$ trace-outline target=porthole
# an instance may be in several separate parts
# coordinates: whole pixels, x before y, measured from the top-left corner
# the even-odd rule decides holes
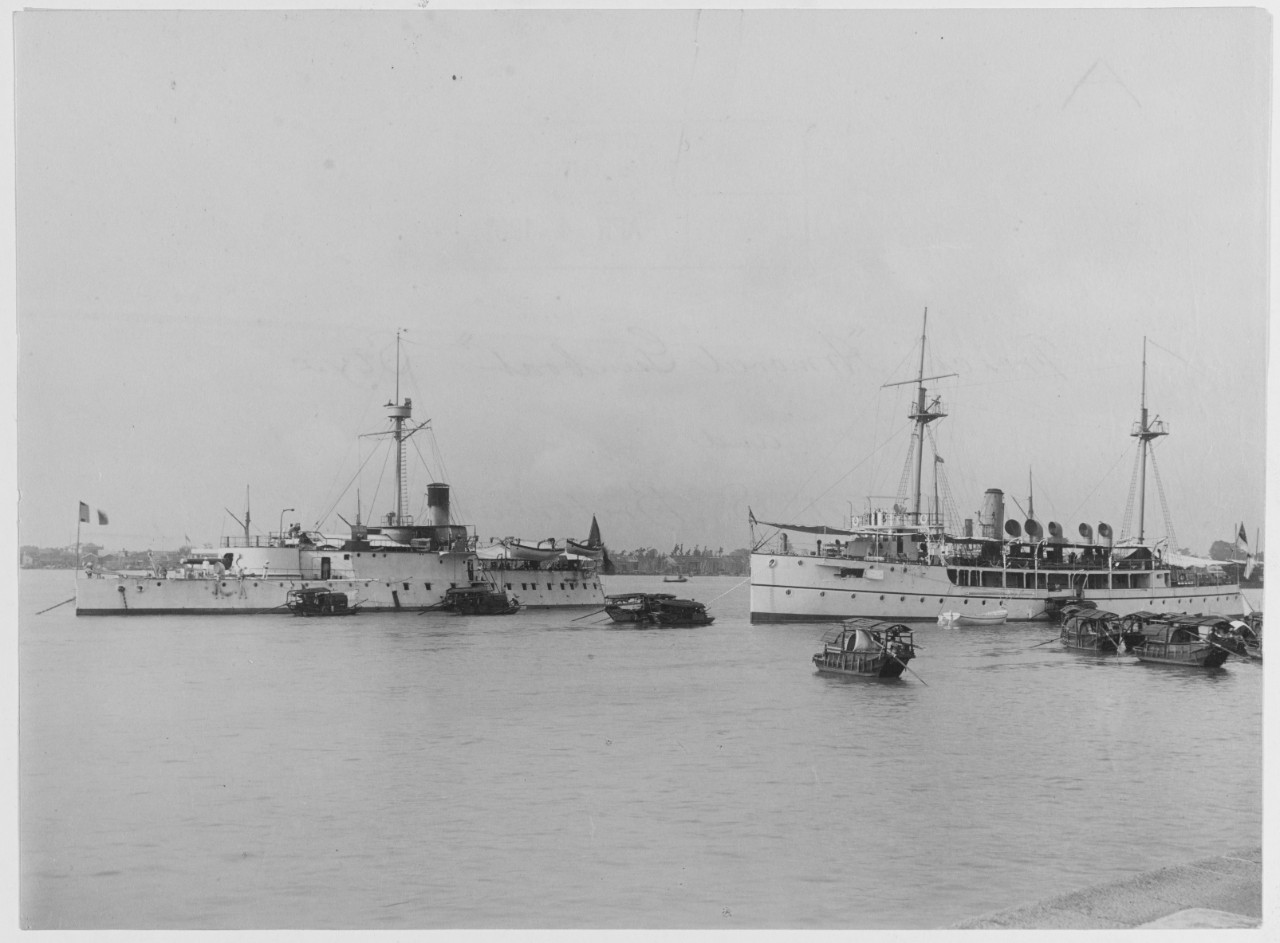
[[[900,598],[900,602],[905,602],[905,596],[901,596]]]
[[[789,589],[788,588],[785,592],[786,595],[791,595],[791,590]]]
[[[925,603],[926,600],[925,597],[920,597],[920,601],[921,603]]]
[[[820,597],[825,597],[825,592],[820,592]],[[157,585],[159,585],[158,583]]]
[[[968,605],[969,604],[969,600],[967,599],[965,599],[963,604],[966,605]]]
[[[879,597],[882,602],[885,598],[884,595],[882,595]]]

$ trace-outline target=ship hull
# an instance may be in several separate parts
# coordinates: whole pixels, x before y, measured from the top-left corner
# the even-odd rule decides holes
[[[1073,570],[1037,571],[850,559],[773,553],[754,553],[751,557],[750,617],[751,623],[820,622],[860,617],[906,621],[935,621],[942,611],[979,612],[996,606],[1008,610],[1008,621],[1048,621],[1056,608],[1052,600],[1070,596],[1095,601],[1099,607],[1121,616],[1144,610],[1177,613],[1232,614],[1241,611],[1239,584],[1173,585],[1168,569],[1139,571]],[[957,585],[955,578],[961,569],[970,585]]]
[[[276,575],[228,575],[218,578],[169,579],[146,576],[111,576],[79,577],[76,582],[76,615],[244,615],[274,613],[289,614],[286,601],[289,591],[311,587],[346,593],[362,613],[424,610],[441,606],[449,589],[487,578],[517,598],[523,608],[603,606],[605,596],[595,569],[568,568],[490,571],[469,555],[426,553],[382,553],[365,555],[347,570],[324,580],[311,574],[313,567],[304,564],[300,572]]]

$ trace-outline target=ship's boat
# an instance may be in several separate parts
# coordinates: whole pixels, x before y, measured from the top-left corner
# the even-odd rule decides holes
[[[1001,609],[1011,621],[1055,620],[1067,601],[1088,602],[1122,616],[1154,606],[1171,612],[1228,614],[1242,611],[1239,583],[1213,561],[1170,554],[1164,541],[1149,542],[1144,531],[1145,486],[1150,442],[1168,433],[1163,421],[1147,418],[1145,349],[1143,359],[1141,413],[1131,433],[1139,442],[1136,482],[1137,533],[1116,535],[1108,523],[1080,523],[1075,534],[1057,522],[1037,519],[1030,496],[1023,522],[1006,516],[1003,490],[988,488],[975,524],[943,514],[941,497],[949,494],[942,457],[933,453],[933,504],[925,493],[924,463],[932,424],[947,416],[940,397],[928,394],[924,372],[926,332],[921,331],[919,371],[912,410],[914,431],[902,482],[911,482],[910,493],[879,503],[869,499],[866,511],[839,525],[759,520],[747,509],[752,538],[750,564],[750,618],[753,623],[839,621],[854,617],[896,621],[935,621],[942,613]]]
[[[587,558],[594,560],[601,560],[603,555],[603,547],[599,546],[592,546],[587,543],[580,542],[569,538],[566,542],[566,553],[576,556]]]
[[[477,557],[483,560],[498,560],[517,561],[529,563],[547,563],[564,557],[566,549],[556,546],[554,538],[533,543],[514,537],[506,537],[492,544],[476,548]]]
[[[938,624],[945,627],[993,625],[1006,623],[1008,616],[1008,609],[995,609],[982,612],[966,613],[955,611],[949,611],[938,614]]]
[[[912,631],[905,624],[857,618],[848,620],[825,634],[822,639],[823,649],[811,658],[819,673],[851,676],[881,678],[898,678],[907,668],[907,664],[915,655]]]

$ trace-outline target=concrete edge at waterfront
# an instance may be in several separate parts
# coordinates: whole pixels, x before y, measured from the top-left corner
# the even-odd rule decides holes
[[[1258,928],[1262,919],[1262,851],[1260,847],[1149,871],[1115,883],[1092,886],[1037,902],[991,913],[956,924],[954,929],[1106,929],[1129,928],[1166,929],[1225,928]]]

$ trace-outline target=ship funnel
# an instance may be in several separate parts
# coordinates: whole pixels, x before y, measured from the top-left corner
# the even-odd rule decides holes
[[[444,483],[432,483],[427,486],[427,501],[432,525],[439,526],[448,525],[450,516],[449,497],[449,485]]]
[[[1052,538],[1060,541],[1063,537],[1063,533],[1062,526],[1057,522],[1051,521],[1048,526],[1049,532]]]
[[[1000,489],[989,489],[985,492],[983,507],[979,514],[979,523],[981,530],[981,536],[987,538],[998,538],[1002,529],[1005,525],[1003,493]]]
[[[1004,529],[1007,535],[1016,539],[1022,536],[1022,528],[1016,520],[1010,519],[1004,523]]]
[[[1031,519],[1026,519],[1024,527],[1027,536],[1033,539],[1038,539],[1042,536],[1043,532],[1042,528],[1038,521]]]
[[[1093,529],[1088,523],[1081,523],[1078,529],[1081,536],[1086,542],[1091,543],[1093,542]]]
[[[1101,539],[1108,546],[1112,545],[1113,530],[1109,524],[1103,522],[1098,524],[1098,534]]]

